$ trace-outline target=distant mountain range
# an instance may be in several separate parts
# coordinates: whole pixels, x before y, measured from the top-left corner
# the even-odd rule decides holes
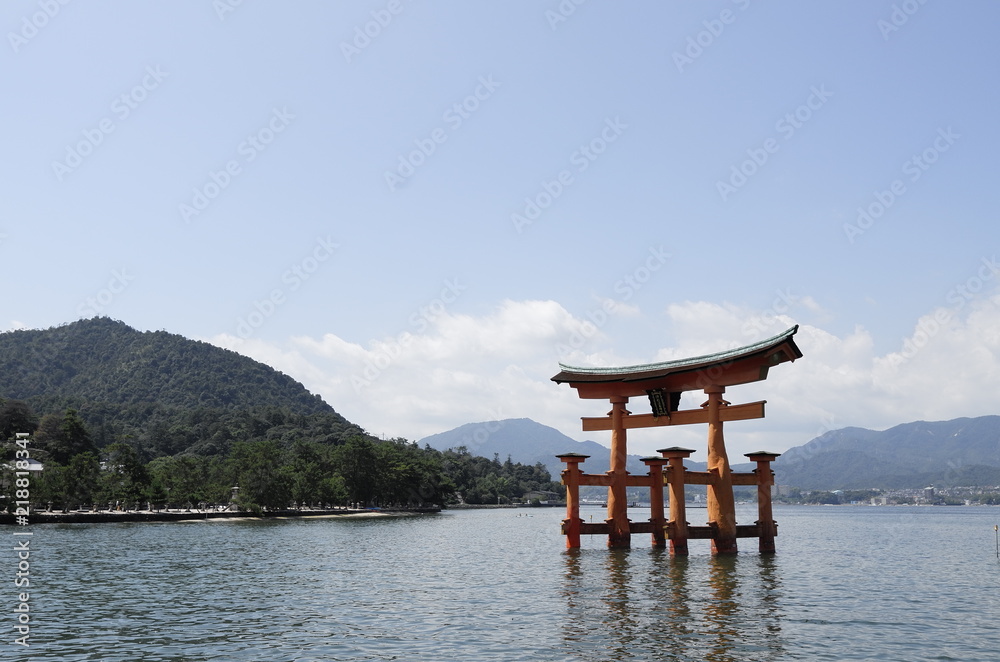
[[[439,451],[465,446],[471,454],[492,458],[497,454],[502,462],[510,455],[512,461],[533,465],[541,462],[547,469],[557,481],[565,465],[554,456],[562,453],[573,452],[591,456],[584,462],[584,472],[589,473],[604,473],[610,469],[610,451],[608,447],[593,441],[577,441],[553,428],[525,418],[467,424],[454,429],[424,438],[419,441],[420,446],[427,444]],[[646,466],[642,463],[639,455],[628,455],[627,470],[636,474],[647,473]],[[705,463],[685,462],[691,470],[705,470]],[[751,468],[750,464],[736,466]]]
[[[593,456],[585,462],[587,473],[600,473],[608,471],[610,460],[609,448],[593,441],[577,441],[548,426],[543,425],[527,418],[464,424],[457,428],[421,439],[419,445],[426,444],[437,450],[445,450],[464,446],[471,454],[491,458],[496,455],[504,462],[509,455],[514,462],[533,465],[541,462],[547,469],[556,481],[564,467],[555,456],[561,453],[574,452]],[[629,456],[629,471],[642,471],[643,466],[637,456]]]
[[[881,431],[852,427],[830,431],[804,445],[789,449],[774,464],[777,483],[809,489],[863,489],[868,488],[897,489],[930,486],[1000,486],[1000,415],[935,422],[921,421],[903,424]]]
[[[803,445],[788,450],[773,464],[777,484],[813,490],[856,489],[900,489],[933,486],[1000,486],[1000,415],[938,422],[916,422],[904,424],[882,431],[853,427],[831,431]],[[606,446],[593,441],[577,441],[550,427],[526,418],[468,424],[423,439],[419,442],[440,450],[465,446],[472,454],[530,464],[542,463],[556,480],[564,467],[555,454],[573,452],[592,456],[585,463],[586,473],[603,473],[609,469],[610,451]],[[645,467],[637,455],[629,455],[627,467],[631,473],[646,473]],[[734,471],[750,471],[752,464],[733,464]],[[691,470],[705,470],[705,463],[685,463]]]

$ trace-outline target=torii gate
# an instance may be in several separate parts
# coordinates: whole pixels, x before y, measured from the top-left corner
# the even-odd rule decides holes
[[[560,366],[561,372],[551,379],[558,383],[569,383],[583,399],[609,399],[613,408],[606,417],[582,419],[584,431],[611,430],[611,467],[607,474],[583,474],[579,465],[589,456],[570,453],[558,456],[567,466],[562,475],[567,491],[567,516],[562,525],[569,549],[580,546],[580,534],[608,534],[608,547],[629,547],[631,532],[652,533],[654,545],[665,546],[665,537],[670,539],[671,554],[686,555],[688,538],[711,538],[713,553],[728,554],[737,553],[737,537],[758,537],[760,552],[773,552],[777,525],[772,518],[770,489],[774,478],[769,464],[779,454],[762,452],[746,454],[758,467],[753,473],[735,474],[731,471],[723,436],[723,422],[763,418],[765,401],[732,405],[721,397],[727,387],[766,379],[770,367],[803,357],[793,339],[797,325],[782,333],[758,343],[714,354],[647,365],[605,368]],[[685,471],[682,460],[694,451],[678,448],[662,448],[660,457],[642,458],[650,473],[635,477],[626,471],[627,449],[626,430],[631,429],[697,423],[708,423],[708,472]],[[579,485],[608,486],[607,519],[604,523],[584,523],[579,514]],[[684,484],[706,484],[708,527],[690,527],[685,520]],[[758,485],[758,521],[753,525],[736,525],[733,485]],[[651,521],[632,524],[627,516],[626,487],[643,486],[650,487]],[[703,390],[709,398],[699,409],[678,410],[681,392]],[[632,415],[625,407],[630,397],[647,396],[653,413]],[[663,517],[663,484],[670,485],[670,521]]]

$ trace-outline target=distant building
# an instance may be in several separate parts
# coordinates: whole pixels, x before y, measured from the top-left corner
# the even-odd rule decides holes
[[[794,488],[791,486],[774,484],[772,487],[772,496],[780,496],[785,497],[790,496]]]
[[[536,490],[525,493],[523,496],[524,501],[529,503],[537,499],[541,504],[555,503],[560,503],[563,501],[563,497],[560,493],[541,490]]]

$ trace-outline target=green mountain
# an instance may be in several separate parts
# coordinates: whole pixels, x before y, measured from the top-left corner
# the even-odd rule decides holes
[[[855,489],[893,489],[918,488],[930,485],[943,487],[1000,485],[1000,415],[935,422],[919,421],[900,425],[881,431],[852,427],[830,431],[801,446],[787,450],[773,465],[778,484],[814,490]]]
[[[234,439],[297,439],[335,443],[364,432],[295,380],[263,364],[229,350],[162,331],[142,332],[109,318],[94,318],[44,330],[19,330],[0,334],[0,400],[25,402],[38,417],[76,409],[98,447],[127,439],[148,457],[186,452],[208,455],[227,453]]]

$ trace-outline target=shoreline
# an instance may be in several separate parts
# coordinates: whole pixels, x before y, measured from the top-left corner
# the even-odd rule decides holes
[[[184,522],[213,520],[222,521],[234,521],[246,519],[264,520],[273,519],[333,518],[395,517],[440,513],[441,508],[430,507],[409,509],[373,509],[283,510],[269,511],[261,515],[248,511],[196,511],[185,510],[163,511],[108,511],[32,512],[27,516],[28,524],[90,523],[143,522]],[[0,525],[14,525],[18,523],[16,515],[8,513],[0,513]]]

